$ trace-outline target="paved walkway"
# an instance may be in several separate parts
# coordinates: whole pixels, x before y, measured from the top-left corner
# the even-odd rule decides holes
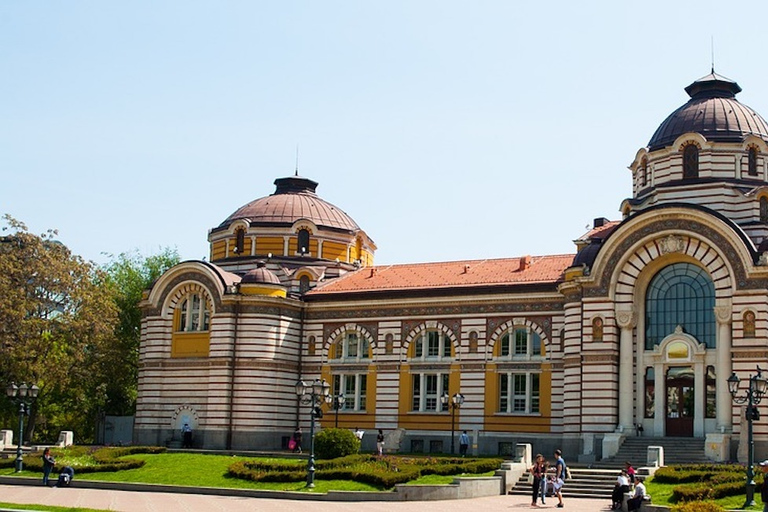
[[[129,512],[212,512],[216,511],[239,512],[263,511],[268,512],[293,511],[304,509],[316,512],[487,512],[534,510],[555,510],[556,500],[549,500],[546,505],[532,508],[528,496],[497,496],[460,500],[415,502],[339,502],[217,496],[151,492],[121,491],[97,489],[63,488],[50,488],[22,485],[0,485],[0,501],[18,504],[35,504],[71,507],[80,507]],[[576,499],[564,497],[565,509],[572,512],[596,512],[609,510],[610,500]]]

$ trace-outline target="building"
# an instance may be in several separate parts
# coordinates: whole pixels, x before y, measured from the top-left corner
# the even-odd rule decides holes
[[[185,421],[193,425],[196,445],[209,448],[281,449],[297,424],[308,428],[309,410],[299,404],[293,388],[297,380],[325,379],[344,400],[341,411],[327,410],[323,428],[338,420],[340,427],[400,431],[401,451],[446,452],[452,429],[470,431],[477,453],[509,453],[517,442],[531,442],[538,452],[560,447],[583,460],[611,455],[622,439],[642,426],[645,435],[706,438],[707,454],[716,461],[735,458],[744,430],[744,408],[733,404],[726,379],[734,372],[745,380],[768,361],[768,126],[761,116],[737,100],[738,84],[713,72],[685,88],[691,98],[664,121],[630,164],[633,195],[621,203],[622,220],[596,219],[592,229],[576,241],[575,254],[374,266],[375,243],[345,212],[317,196],[315,182],[297,175],[276,180],[276,192],[245,205],[209,233],[210,261],[187,261],[169,270],[148,291],[144,300],[135,442],[165,444]],[[756,443],[768,446],[768,427],[756,422]],[[455,410],[444,399],[460,393],[464,404]]]

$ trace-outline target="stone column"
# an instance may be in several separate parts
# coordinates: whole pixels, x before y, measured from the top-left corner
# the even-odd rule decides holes
[[[633,309],[616,310],[616,321],[620,328],[619,364],[618,423],[618,430],[630,433],[634,425],[633,416],[633,398],[634,394],[633,377],[633,330],[636,323],[636,315]]]
[[[714,307],[715,316],[718,326],[716,343],[717,361],[715,370],[716,374],[716,416],[718,429],[722,432],[730,432],[732,428],[732,401],[727,380],[732,372],[732,365],[731,348],[732,342],[731,335],[732,307],[730,303]]]

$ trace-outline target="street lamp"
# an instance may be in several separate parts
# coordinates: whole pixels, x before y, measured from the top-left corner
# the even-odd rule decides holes
[[[22,442],[23,438],[23,421],[24,415],[29,415],[31,403],[35,400],[39,392],[39,388],[35,385],[28,386],[24,382],[18,386],[14,383],[10,383],[5,390],[8,397],[19,405],[19,422],[17,444],[17,456],[15,462],[15,466],[16,472],[21,472],[23,468]]]
[[[301,405],[310,405],[310,455],[308,463],[307,488],[314,488],[315,459],[314,461],[314,427],[315,417],[322,418],[323,415],[321,407],[324,400],[329,396],[330,386],[325,380],[316,379],[310,385],[300,380],[295,384],[296,394],[299,398]]]
[[[335,412],[335,428],[338,428],[338,418],[339,410],[342,409],[345,403],[345,395],[342,393],[337,393],[339,394],[325,396],[325,402],[331,405]]]
[[[759,419],[759,412],[756,406],[761,400],[768,389],[768,381],[762,377],[762,369],[758,366],[756,375],[750,374],[747,391],[745,395],[741,396],[736,396],[739,389],[740,378],[734,372],[728,379],[729,390],[732,396],[733,401],[737,404],[742,404],[747,403],[746,416],[748,427],[748,451],[746,495],[746,500],[743,509],[745,509],[755,505],[754,496],[755,487],[754,476],[754,452],[753,429],[753,421]]]
[[[464,402],[464,397],[461,393],[457,393],[449,397],[447,392],[442,395],[440,400],[443,405],[450,405],[451,413],[451,454],[455,454],[455,415],[456,409],[459,409]]]

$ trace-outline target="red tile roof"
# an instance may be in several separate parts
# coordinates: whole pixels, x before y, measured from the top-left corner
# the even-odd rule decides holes
[[[340,293],[368,292],[429,289],[441,289],[534,284],[558,283],[562,278],[563,273],[571,264],[575,255],[526,256],[514,258],[456,261],[367,267],[322,284],[307,294],[311,296]]]
[[[593,228],[585,234],[580,237],[579,240],[588,240],[594,238],[605,239],[622,221],[609,221],[601,226]]]

